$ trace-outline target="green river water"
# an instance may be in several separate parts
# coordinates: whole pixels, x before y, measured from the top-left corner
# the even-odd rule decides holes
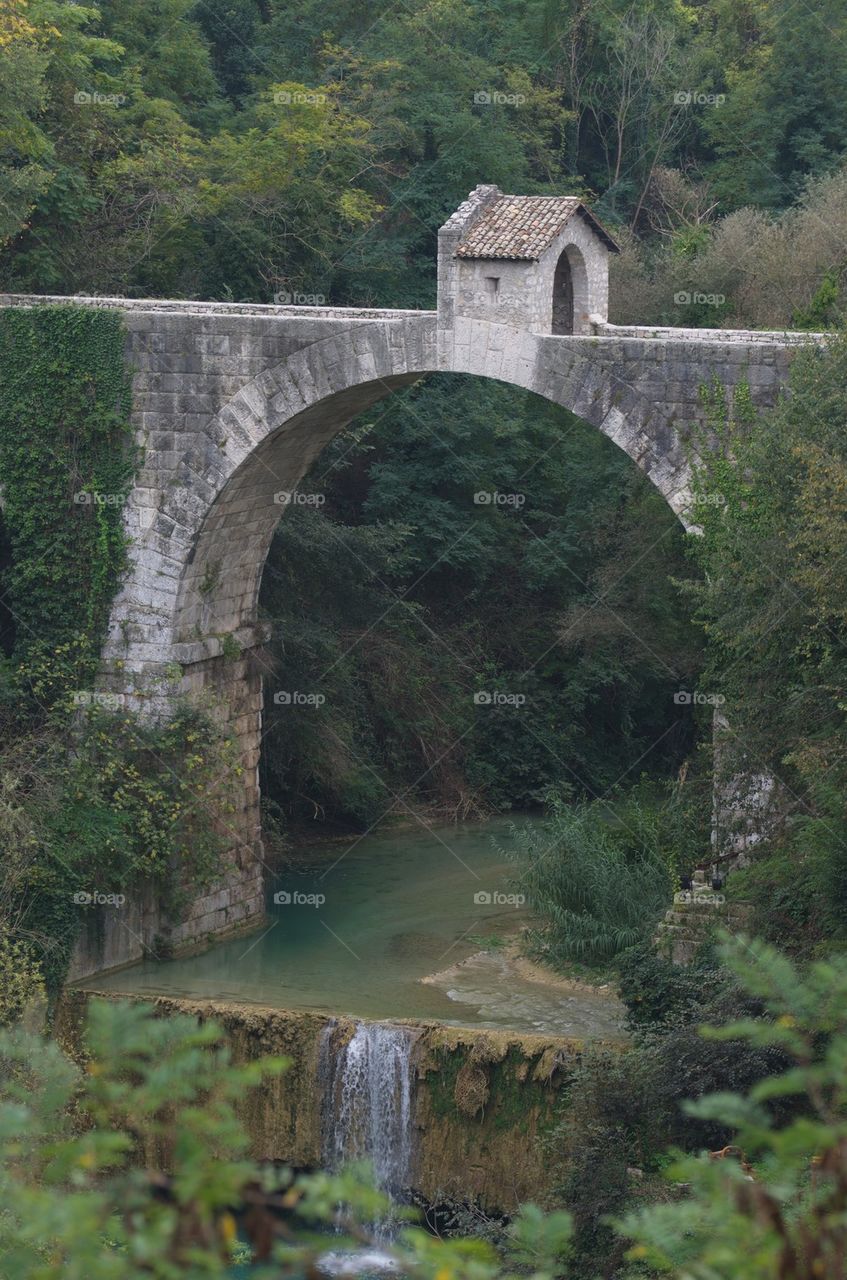
[[[150,961],[84,984],[98,989],[224,1000],[287,1009],[309,1009],[364,1018],[426,1018],[454,1024],[499,1027],[552,1034],[614,1036],[620,1032],[621,1007],[611,994],[587,992],[529,978],[498,943],[513,937],[528,920],[525,910],[501,898],[515,893],[509,877],[514,872],[501,851],[512,839],[509,819],[464,825],[377,831],[355,841],[317,843],[298,855],[297,867],[272,878],[268,896],[268,927],[220,944],[201,954],[171,961]]]

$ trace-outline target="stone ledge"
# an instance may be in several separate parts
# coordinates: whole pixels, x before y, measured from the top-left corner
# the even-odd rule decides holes
[[[659,326],[616,325],[609,322],[593,320],[595,332],[598,337],[636,338],[650,340],[662,339],[686,342],[715,342],[723,345],[729,343],[738,346],[749,344],[776,345],[802,345],[812,343],[819,344],[834,336],[821,332],[777,330],[712,329]]]
[[[141,312],[168,312],[177,314],[239,316],[278,316],[287,318],[361,320],[378,320],[425,316],[435,317],[436,312],[411,309],[388,309],[333,306],[316,306],[215,302],[196,300],[134,298],[124,296],[50,295],[0,293],[0,307],[29,307],[41,305],[71,305]]]
[[[171,953],[174,959],[201,953],[220,942],[238,936],[245,935],[267,926],[269,920],[263,909],[260,913],[235,920],[229,920],[220,927],[216,927],[214,931],[208,931],[182,939],[174,944]]]
[[[243,627],[229,633],[211,635],[190,641],[174,643],[170,648],[171,659],[186,667],[196,663],[224,656],[227,645],[235,642],[241,652],[255,648],[265,643],[270,639],[271,625],[263,622],[250,626]]]

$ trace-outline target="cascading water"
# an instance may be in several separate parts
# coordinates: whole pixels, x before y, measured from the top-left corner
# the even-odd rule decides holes
[[[413,1069],[412,1062],[413,1049],[420,1032],[415,1028],[392,1024],[358,1022],[352,1037],[342,1047],[334,1048],[336,1026],[332,1022],[325,1027],[321,1047],[321,1075],[324,1083],[323,1118],[323,1152],[325,1167],[335,1171],[354,1161],[371,1161],[378,1188],[394,1200],[410,1188],[412,1148]],[[387,1242],[392,1237],[392,1217],[374,1226],[375,1239]]]
[[[326,1134],[327,1142],[326,1156],[330,1168],[336,1169],[354,1160],[371,1160],[378,1186],[388,1193],[398,1194],[408,1187],[411,1152],[411,1082],[410,1059],[414,1038],[411,1028],[389,1024],[359,1023],[352,1037],[336,1058]]]

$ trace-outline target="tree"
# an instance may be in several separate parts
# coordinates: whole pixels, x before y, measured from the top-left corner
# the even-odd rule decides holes
[[[279,688],[320,689],[327,701],[317,712],[276,711],[267,697],[265,788],[285,810],[375,820],[404,789],[421,779],[418,799],[450,816],[541,803],[547,791],[566,779],[582,790],[605,791],[638,760],[653,773],[677,766],[690,744],[691,719],[674,704],[672,694],[698,665],[697,634],[688,626],[668,574],[686,574],[682,530],[663,501],[624,455],[596,432],[536,397],[470,377],[434,378],[385,402],[327,449],[300,487],[322,501],[286,511],[270,550],[261,601],[274,623],[273,655]],[[521,708],[477,705],[473,695],[493,689],[527,699]]]
[[[625,1218],[621,1229],[637,1242],[629,1254],[680,1280],[809,1280],[843,1275],[847,1248],[847,962],[843,956],[816,962],[802,973],[776,950],[760,942],[739,940],[722,948],[722,957],[750,994],[764,1001],[768,1015],[703,1030],[705,1035],[720,1041],[739,1039],[754,1047],[778,1049],[791,1060],[787,1071],[756,1083],[745,1096],[721,1092],[687,1104],[686,1111],[692,1118],[731,1125],[736,1132],[732,1143],[720,1151],[676,1160],[668,1175],[685,1193]],[[787,1123],[776,1123],[772,1104],[795,1099],[801,1112]]]
[[[840,51],[847,36],[847,18],[838,0],[824,0],[811,11],[798,14],[790,0],[757,0],[741,9],[747,21],[735,23],[722,5],[714,12],[726,31],[735,31],[734,47],[728,51],[724,100],[709,108],[704,124],[716,156],[711,175],[718,193],[732,208],[747,204],[781,209],[799,197],[808,176],[832,169],[843,156],[847,111],[847,67]]]
[[[49,172],[44,162],[52,154],[52,144],[38,124],[38,117],[43,107],[46,95],[45,71],[51,57],[45,45],[49,32],[31,22],[25,0],[9,0],[0,7],[0,49],[4,62],[3,86],[0,90],[0,246],[21,230],[38,197],[49,185]]]

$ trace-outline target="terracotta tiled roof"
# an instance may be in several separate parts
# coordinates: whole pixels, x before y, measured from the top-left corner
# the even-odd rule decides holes
[[[617,252],[617,245],[599,221],[576,196],[526,196],[502,195],[490,204],[455,250],[456,256],[475,258],[499,258],[537,260],[575,214],[582,216],[612,251]]]

